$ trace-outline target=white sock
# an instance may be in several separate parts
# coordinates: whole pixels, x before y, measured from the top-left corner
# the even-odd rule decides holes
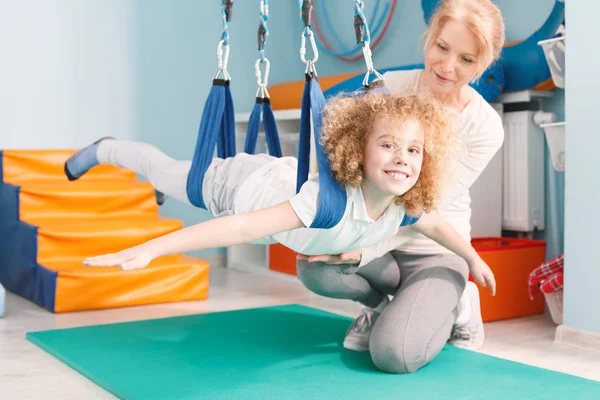
[[[463,325],[469,322],[471,318],[472,314],[472,310],[467,291],[465,290],[462,295],[458,305],[459,314],[455,322],[455,325]]]

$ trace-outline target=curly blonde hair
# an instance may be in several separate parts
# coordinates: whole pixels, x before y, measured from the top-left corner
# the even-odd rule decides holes
[[[321,130],[321,143],[328,156],[334,176],[341,184],[358,187],[363,180],[364,152],[367,138],[376,117],[392,118],[401,124],[410,117],[419,121],[424,132],[424,149],[422,166],[419,178],[414,186],[404,194],[396,198],[396,205],[403,204],[407,213],[416,216],[422,211],[428,212],[436,208],[442,186],[444,167],[448,167],[455,137],[452,118],[439,101],[424,92],[417,94],[404,95],[400,97],[373,91],[365,95],[351,94],[341,94],[329,100],[323,111],[323,120]]]

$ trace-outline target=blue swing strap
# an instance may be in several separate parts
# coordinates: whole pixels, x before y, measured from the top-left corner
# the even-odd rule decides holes
[[[262,116],[268,150],[269,154],[275,157],[282,157],[282,150],[277,127],[273,111],[271,106],[269,97],[257,97],[255,104],[250,116],[248,126],[244,150],[247,154],[255,154],[261,119],[261,113]]]
[[[415,223],[421,218],[422,214],[422,213],[415,217],[410,215],[406,213],[403,218],[400,224],[400,227],[407,226],[411,225]]]
[[[306,64],[305,74],[306,78],[302,99],[297,179],[297,193],[307,180],[309,173],[310,157],[311,113],[312,115],[312,124],[319,177],[319,193],[316,216],[309,228],[329,229],[337,225],[343,217],[346,208],[347,198],[345,187],[334,178],[329,160],[321,145],[321,131],[323,112],[326,101],[318,81],[315,63],[319,57],[313,33],[310,28],[310,15],[312,8],[312,0],[299,0],[298,3],[301,19],[305,27],[301,37],[301,44],[300,53],[302,62]],[[313,53],[313,59],[306,60],[306,40],[308,36]]]
[[[282,150],[277,127],[271,105],[270,98],[267,88],[270,69],[270,63],[264,54],[269,32],[267,23],[269,14],[268,7],[268,0],[260,0],[260,21],[258,29],[258,49],[261,55],[255,64],[255,72],[258,88],[256,94],[256,101],[254,107],[250,116],[244,151],[249,154],[255,154],[259,130],[262,116],[268,150],[269,154],[276,157],[282,157]],[[264,73],[259,69],[262,64],[265,68]]]
[[[191,167],[188,176],[186,189],[189,201],[195,206],[206,209],[202,194],[202,187],[205,173],[212,161],[216,146],[218,158],[225,158],[234,156],[236,152],[235,140],[234,106],[230,88],[231,78],[228,73],[227,68],[229,53],[229,42],[228,23],[231,18],[231,8],[234,0],[222,0],[221,12],[223,21],[223,32],[217,48],[218,69],[213,79],[212,86],[206,100],[201,119]],[[222,74],[223,78],[218,77]]]

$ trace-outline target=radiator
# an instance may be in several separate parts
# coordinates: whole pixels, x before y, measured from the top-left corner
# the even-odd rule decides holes
[[[544,171],[545,159],[545,140],[543,130],[534,121],[535,111],[516,111],[514,112],[504,112],[503,119],[505,138],[503,148],[503,205],[502,228],[509,231],[526,232],[545,229],[545,203],[544,199],[545,181]]]

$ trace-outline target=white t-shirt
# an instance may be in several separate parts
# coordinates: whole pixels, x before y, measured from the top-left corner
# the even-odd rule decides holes
[[[471,198],[469,193],[469,189],[502,145],[504,138],[504,131],[501,117],[493,107],[477,92],[475,96],[459,115],[457,121],[459,135],[459,141],[463,150],[452,169],[450,182],[445,187],[437,212],[453,226],[466,241],[470,241]],[[425,254],[431,254],[450,253],[447,249],[421,234],[417,234],[411,238],[396,236],[369,248],[363,249],[363,265],[374,259],[379,257],[392,250],[397,249],[408,253]],[[415,93],[418,89],[419,78],[422,70],[391,71],[384,74],[385,84],[393,95],[398,95]]]
[[[405,216],[404,208],[393,204],[388,207],[380,218],[375,221],[368,216],[361,188],[346,187],[347,201],[343,218],[335,227],[328,229],[308,228],[316,216],[319,191],[318,175],[311,176],[296,195],[297,158],[283,157],[274,159],[258,169],[240,186],[235,197],[233,214],[238,214],[259,210],[289,200],[294,210],[305,227],[273,235],[272,237],[253,242],[262,244],[278,242],[299,253],[309,255],[336,254],[370,246],[388,237],[395,235]]]

